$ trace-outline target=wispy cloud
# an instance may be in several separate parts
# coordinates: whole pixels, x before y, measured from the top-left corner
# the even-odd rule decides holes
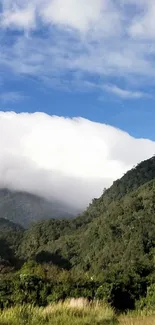
[[[19,29],[27,29],[31,28],[31,29],[35,27],[35,16],[34,9],[29,6],[29,7],[22,9],[17,8],[19,7],[14,6],[14,9],[10,11],[11,10],[6,10],[1,16],[1,27],[9,27]]]
[[[105,85],[103,88],[108,92],[113,94],[123,99],[139,99],[145,97],[149,97],[149,95],[142,92],[137,91],[133,91],[122,89],[114,85]]]
[[[115,1],[111,0],[64,0],[30,0],[25,1],[21,0],[2,0],[1,25],[0,23],[2,39],[8,38],[8,42],[4,41],[0,51],[0,65],[3,70],[7,68],[14,73],[20,74],[32,75],[40,79],[52,80],[51,84],[55,81],[59,83],[57,78],[64,79],[68,78],[67,84],[71,81],[71,85],[76,84],[76,73],[82,73],[81,85],[83,81],[89,81],[92,76],[99,77],[101,84],[105,83],[109,83],[109,79],[118,77],[122,84],[135,78],[147,79],[147,86],[155,84],[155,29],[154,25],[155,13],[155,9],[154,0],[144,0],[140,1],[126,0]],[[132,89],[132,94],[127,86],[127,90],[115,89],[124,99],[128,97],[137,99],[142,97],[140,91]],[[12,29],[18,32],[10,36],[9,29]]]
[[[17,92],[2,92],[4,93],[0,93],[0,102],[4,103],[2,104],[14,103],[19,102],[27,98],[26,96],[21,93]]]
[[[136,38],[149,40],[150,39],[155,40],[155,26],[154,22],[155,18],[155,4],[154,0],[151,0],[147,1],[143,1],[142,4],[141,9],[133,19],[133,21],[130,26],[129,29],[129,33],[130,33],[132,37]]]

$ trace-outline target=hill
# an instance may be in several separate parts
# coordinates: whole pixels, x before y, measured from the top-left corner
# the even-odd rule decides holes
[[[0,189],[0,217],[4,218],[13,222],[21,224],[24,227],[28,227],[32,223],[43,219],[58,218],[67,218],[75,216],[77,212],[72,208],[60,202],[54,200],[49,201],[45,199],[35,195],[29,193],[23,192],[12,191],[7,189]]]
[[[98,272],[108,267],[108,263],[114,263],[114,259],[112,252],[115,252],[115,258],[118,250],[119,255],[117,258],[118,262],[121,257],[125,255],[125,247],[129,249],[129,240],[134,243],[135,240],[134,252],[136,252],[135,248],[139,246],[140,241],[145,251],[143,253],[153,247],[155,238],[155,180],[153,180],[140,187],[136,190],[126,195],[120,200],[113,201],[108,205],[108,209],[88,223],[78,224],[78,218],[74,220],[58,221],[55,220],[45,221],[36,224],[29,228],[24,234],[22,244],[23,254],[29,254],[28,255],[37,253],[43,250],[54,252],[58,251],[74,265],[84,268],[86,270],[90,269],[94,272]],[[127,247],[123,245],[126,243]]]
[[[96,199],[93,200],[93,201],[85,212],[78,219],[80,224],[80,219],[83,222],[89,223],[90,221],[96,217],[100,216],[103,212],[105,212],[110,203],[114,201],[119,200],[124,196],[129,193],[137,189],[142,185],[154,179],[155,179],[155,157],[151,157],[151,158],[140,163],[127,172],[123,177],[115,181],[114,182],[112,186],[106,190],[104,190],[103,194],[100,198]]]
[[[98,283],[102,284],[100,288],[100,296],[105,297],[111,301],[115,307],[119,309],[132,308],[136,300],[145,295],[148,286],[155,281],[155,266],[154,262],[155,250],[155,157],[143,162],[127,173],[107,190],[103,194],[99,199],[94,199],[88,208],[81,216],[74,219],[62,220],[51,219],[36,223],[22,233],[16,244],[16,255],[19,259],[34,260],[41,265],[48,264],[80,274],[82,272]]]

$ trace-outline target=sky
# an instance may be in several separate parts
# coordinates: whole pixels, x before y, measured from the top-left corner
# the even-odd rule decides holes
[[[0,187],[7,186],[12,188],[23,189],[43,195],[50,195],[67,201],[71,200],[77,205],[86,206],[93,197],[101,194],[104,187],[111,185],[113,181],[142,160],[148,158],[155,153],[155,134],[154,130],[155,112],[155,23],[155,0],[18,0],[0,0]],[[65,191],[70,187],[72,191]]]

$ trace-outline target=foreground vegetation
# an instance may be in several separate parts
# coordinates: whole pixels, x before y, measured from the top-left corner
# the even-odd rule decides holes
[[[19,306],[13,307],[15,308],[6,309],[0,312],[0,325],[66,325],[155,325],[155,316],[153,312],[145,312],[147,311],[140,312],[128,313],[128,314],[119,316],[114,313],[113,309],[106,305],[100,302],[95,302],[90,304],[86,299],[81,298],[79,299],[73,299],[65,301],[64,303],[60,302],[57,304],[53,304],[43,308],[39,307],[34,307],[31,305]]]
[[[35,325],[98,325],[103,324],[108,325],[117,324],[117,320],[112,309],[102,304],[96,302],[92,305],[88,304],[86,300],[82,299],[76,300],[72,299],[69,301],[64,302],[66,303],[61,303],[50,305],[45,308],[40,308],[29,306],[20,307],[16,307],[6,310],[2,311],[0,314],[0,325]]]
[[[92,300],[99,299],[109,304],[118,312],[139,309],[155,310],[155,156],[147,161],[143,162],[129,172],[121,179],[115,182],[110,189],[104,191],[103,195],[98,199],[94,199],[86,211],[80,216],[74,219],[62,220],[53,219],[35,223],[27,229],[6,220],[2,214],[0,221],[0,309],[14,307],[20,304],[28,304],[44,308],[48,305],[69,298],[76,298],[83,297]]]

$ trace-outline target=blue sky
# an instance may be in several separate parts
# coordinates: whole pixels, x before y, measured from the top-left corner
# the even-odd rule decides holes
[[[126,131],[135,137],[142,137],[155,140],[154,124],[155,116],[155,97],[154,93],[155,83],[155,27],[154,23],[155,15],[155,2],[151,0],[114,0],[46,0],[30,0],[1,0],[0,33],[1,48],[0,63],[1,74],[0,79],[0,106],[2,111],[31,112],[42,111],[52,115],[75,117],[80,116],[95,121],[112,125]]]
[[[132,100],[126,100],[113,98],[105,93],[102,93],[103,98],[100,98],[100,94],[93,92],[80,92],[74,91],[68,92],[61,90],[50,89],[39,85],[30,79],[26,79],[21,82],[17,82],[9,83],[8,90],[10,98],[2,101],[1,107],[2,111],[11,110],[18,112],[45,112],[51,115],[66,116],[73,117],[80,116],[94,121],[112,125],[126,131],[136,137],[140,137],[149,138],[155,140],[154,124],[155,116],[154,101],[146,99]],[[19,93],[19,97],[10,96],[13,88],[15,93],[18,88]],[[20,99],[20,93],[22,94]]]
[[[92,198],[97,197],[103,192],[103,188],[111,185],[113,181],[117,179],[139,162],[150,157],[155,154],[155,134],[154,130],[155,110],[155,0],[0,0],[0,187],[6,187],[29,192],[62,200],[66,203],[71,203],[78,208],[85,208]]]

